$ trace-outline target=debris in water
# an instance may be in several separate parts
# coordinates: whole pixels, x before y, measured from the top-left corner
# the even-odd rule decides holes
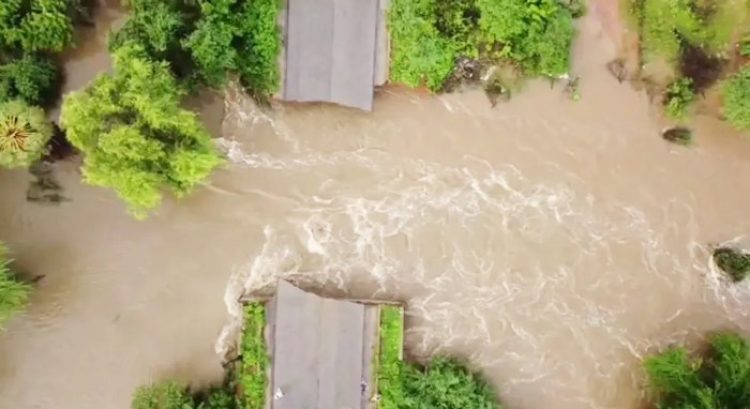
[[[685,146],[690,145],[692,141],[692,132],[690,129],[683,127],[673,127],[662,131],[662,137],[667,141]]]
[[[26,195],[27,201],[36,203],[49,204],[58,204],[71,200],[61,195],[62,187],[53,176],[53,169],[50,163],[42,161],[35,164],[30,168],[31,174],[35,176],[35,180],[31,182]]]
[[[618,59],[613,60],[606,64],[608,71],[621,83],[628,78],[628,73],[623,60],[618,58]]]

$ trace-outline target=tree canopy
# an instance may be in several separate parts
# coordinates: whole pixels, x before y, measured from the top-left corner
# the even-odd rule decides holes
[[[2,330],[4,325],[11,317],[24,308],[28,300],[30,288],[27,284],[17,281],[9,268],[10,260],[7,256],[7,248],[0,242],[0,330]]]
[[[94,185],[113,188],[127,204],[131,213],[138,217],[144,217],[162,201],[162,189],[167,188],[179,197],[187,194],[211,173],[221,162],[208,133],[195,114],[180,107],[180,100],[184,93],[170,72],[167,62],[151,62],[142,46],[126,45],[113,52],[115,74],[99,76],[86,90],[73,93],[66,98],[62,106],[61,123],[71,143],[85,155],[83,169],[85,181]]]

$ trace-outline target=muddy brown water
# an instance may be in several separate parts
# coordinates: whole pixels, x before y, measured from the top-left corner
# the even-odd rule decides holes
[[[697,343],[707,331],[733,328],[750,335],[750,283],[730,286],[710,262],[710,246],[717,243],[747,243],[750,205],[750,142],[713,118],[697,117],[693,125],[697,139],[692,149],[668,144],[658,136],[664,124],[644,94],[614,80],[604,66],[618,52],[601,24],[604,13],[593,12],[581,22],[573,69],[581,78],[581,101],[573,102],[546,82],[532,83],[510,102],[491,109],[480,91],[436,96],[391,87],[379,91],[372,114],[324,105],[276,105],[272,111],[261,110],[239,92],[229,92],[224,106],[209,103],[207,118],[217,123],[226,111],[219,144],[231,162],[188,199],[166,201],[158,213],[142,223],[131,219],[112,192],[82,184],[76,161],[57,163],[55,171],[71,202],[49,207],[27,203],[24,198],[30,175],[19,171],[0,171],[0,239],[13,248],[19,269],[44,276],[35,289],[29,308],[0,335],[0,408],[125,409],[136,386],[170,376],[201,386],[221,379],[220,355],[231,332],[236,299],[243,293],[265,294],[280,276],[327,295],[405,300],[408,304],[407,353],[417,360],[435,353],[463,356],[488,376],[508,408],[639,408],[642,403],[640,358],[674,342]]]

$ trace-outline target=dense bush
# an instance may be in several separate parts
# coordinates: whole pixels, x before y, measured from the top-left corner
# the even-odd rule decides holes
[[[131,0],[132,16],[119,31],[111,35],[110,50],[114,51],[127,44],[139,44],[153,61],[167,61],[177,77],[192,88],[201,84],[219,88],[225,84],[229,73],[238,74],[244,86],[255,95],[264,96],[269,95],[278,89],[279,76],[276,60],[280,51],[280,40],[277,22],[280,7],[279,0]]]
[[[5,0],[0,3],[0,102],[20,98],[31,104],[45,104],[53,101],[59,84],[59,72],[53,60],[53,54],[59,52],[73,44],[74,21],[86,7],[84,0]]]
[[[392,80],[414,87],[425,85],[431,90],[436,91],[440,90],[453,69],[456,56],[456,50],[452,42],[440,34],[436,27],[436,0],[393,0],[389,13],[389,25],[392,44],[391,57],[391,71],[390,75]]]
[[[574,34],[573,17],[582,13],[583,7],[577,0],[566,3],[554,0],[393,0],[389,14],[389,22],[392,44],[391,76],[393,81],[404,83],[411,86],[425,85],[433,91],[442,89],[453,70],[458,57],[494,61],[507,59],[516,64],[528,75],[558,76],[567,73],[569,66],[569,54]]]
[[[380,394],[379,409],[415,409],[430,408],[453,409],[497,409],[501,408],[497,398],[489,385],[478,375],[473,373],[457,361],[441,358],[435,359],[424,368],[403,362],[401,356],[403,323],[399,308],[384,307],[381,313],[380,355],[378,365],[378,389]]]
[[[53,133],[52,125],[47,121],[43,109],[30,106],[19,100],[0,103],[0,166],[12,168],[28,167],[39,160],[46,151],[46,147]]]
[[[0,101],[7,101],[13,99],[21,99],[30,104],[40,105],[52,100],[59,81],[59,72],[52,60],[44,56],[29,54],[0,65]]]
[[[666,104],[666,112],[669,117],[676,120],[683,120],[687,115],[688,110],[695,98],[695,94],[693,90],[693,81],[689,78],[680,78],[673,82],[667,89],[665,102]]]
[[[28,285],[17,281],[9,268],[10,261],[7,256],[7,249],[0,243],[0,331],[5,323],[15,314],[24,308],[27,302],[30,289]]]
[[[91,184],[113,188],[128,205],[130,212],[141,218],[161,203],[163,189],[167,188],[179,196],[187,194],[200,182],[206,178],[221,161],[213,146],[209,135],[193,113],[180,108],[180,99],[183,93],[165,63],[150,62],[141,47],[123,46],[114,53],[115,74],[99,76],[87,89],[70,94],[63,103],[61,122],[71,143],[85,154],[83,169],[85,180]]]
[[[508,57],[517,62],[529,73],[551,76],[558,76],[568,72],[570,49],[574,35],[573,18],[571,11],[556,0],[478,0],[481,13],[480,26],[488,42],[502,45],[500,55]]]
[[[670,349],[645,361],[645,367],[648,374],[653,400],[659,409],[685,409],[689,408],[714,409],[745,409],[750,401],[750,352],[746,341],[736,334],[727,333],[714,335],[710,339],[710,349],[701,357],[691,357],[685,349],[680,347]]]
[[[729,122],[737,128],[741,130],[745,130],[750,129],[750,67],[746,67],[728,79],[723,86],[723,112]]]

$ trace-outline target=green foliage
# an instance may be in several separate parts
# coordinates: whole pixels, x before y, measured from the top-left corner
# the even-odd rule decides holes
[[[570,49],[575,31],[573,25],[573,17],[571,11],[556,0],[478,0],[481,15],[480,26],[488,42],[503,45],[499,54],[518,63],[529,73],[550,76],[558,76],[566,73],[569,68]]]
[[[725,83],[722,89],[723,93],[723,108],[724,114],[729,122],[738,129],[743,130],[750,129],[750,67],[745,67],[739,72],[730,77]]]
[[[750,35],[745,35],[741,40],[738,45],[740,55],[744,57],[750,57]]]
[[[70,14],[72,2],[68,0],[4,0],[0,6],[0,40],[4,49],[20,49],[26,51],[53,51],[58,52],[72,44],[73,36],[73,23]]]
[[[584,8],[582,1],[574,0],[564,3],[556,0],[394,0],[391,5],[389,20],[392,44],[392,57],[391,74],[393,80],[412,86],[425,85],[433,91],[441,90],[453,70],[458,57],[496,61],[506,58],[518,65],[529,75],[560,76],[568,71],[570,49],[575,31],[573,25],[573,15],[582,15]]]
[[[242,5],[239,24],[242,28],[242,39],[238,52],[240,58],[236,69],[244,86],[258,96],[265,96],[270,95],[278,90],[280,81],[277,59],[281,49],[281,42],[279,29],[277,23],[281,4],[280,0],[254,0],[245,1]]]
[[[391,4],[389,14],[389,22],[391,41],[391,77],[393,81],[400,82],[413,87],[425,85],[432,91],[439,91],[452,71],[456,57],[456,50],[452,43],[441,35],[436,28],[436,0],[394,0]]]
[[[218,88],[226,84],[228,73],[238,73],[245,88],[257,96],[267,96],[277,90],[279,81],[277,62],[281,42],[277,22],[280,5],[279,0],[131,0],[132,16],[119,31],[111,36],[109,47],[112,52],[129,44],[139,44],[151,60],[166,61],[177,77],[191,88],[201,84]]]
[[[49,58],[32,54],[28,54],[0,66],[0,102],[19,98],[32,105],[40,105],[50,101],[54,98],[54,92],[59,82],[59,75],[57,67]]]
[[[130,211],[137,217],[145,217],[150,210],[158,206],[162,199],[162,188],[168,188],[178,196],[186,195],[221,163],[208,133],[200,123],[194,113],[181,109],[179,103],[183,93],[165,63],[155,63],[146,58],[143,48],[132,46],[123,46],[114,53],[115,74],[99,76],[88,89],[70,94],[63,103],[61,121],[71,143],[85,154],[83,171],[86,182],[96,185],[113,188],[128,205]]]
[[[0,242],[0,331],[2,330],[5,323],[15,314],[23,309],[27,305],[30,286],[16,280],[9,267],[10,261],[7,256],[7,249]]]
[[[469,371],[461,364],[453,360],[442,358],[437,358],[424,368],[405,363],[401,359],[403,320],[400,309],[395,307],[385,307],[381,309],[380,344],[380,360],[378,364],[378,387],[381,397],[378,408],[385,409],[413,409],[430,408],[453,409],[497,409],[501,408],[493,391],[480,376]]]
[[[16,100],[0,103],[0,166],[11,168],[27,168],[40,159],[46,151],[47,144],[52,136],[53,130],[51,125],[46,118],[44,112],[41,108],[29,106],[21,101]]]
[[[666,112],[669,117],[676,120],[683,120],[687,115],[688,109],[695,99],[695,94],[693,88],[693,81],[689,78],[679,78],[668,87],[666,94]]]
[[[730,276],[735,283],[741,281],[750,274],[750,255],[731,248],[723,247],[714,250],[713,257],[718,267]]]
[[[261,304],[255,303],[247,306],[245,310],[245,328],[243,334],[241,346],[241,366],[239,370],[238,383],[242,392],[243,409],[261,409],[265,407],[269,359],[266,347],[264,334],[266,322],[265,317],[265,307]]]
[[[750,399],[750,355],[746,341],[735,334],[725,333],[712,336],[710,340],[710,348],[703,358],[691,357],[683,347],[672,348],[656,356],[646,359],[645,365],[653,395],[654,403],[661,409],[744,409]]]
[[[720,0],[631,0],[631,12],[639,23],[642,46],[646,59],[661,57],[670,62],[677,62],[681,51],[687,46],[696,47],[711,55],[723,54],[727,52],[735,32],[746,25],[744,21],[748,7],[745,2]]]
[[[174,381],[168,381],[148,386],[139,387],[136,391],[131,405],[132,409],[193,409],[193,404],[192,399],[188,393],[186,387]]]

